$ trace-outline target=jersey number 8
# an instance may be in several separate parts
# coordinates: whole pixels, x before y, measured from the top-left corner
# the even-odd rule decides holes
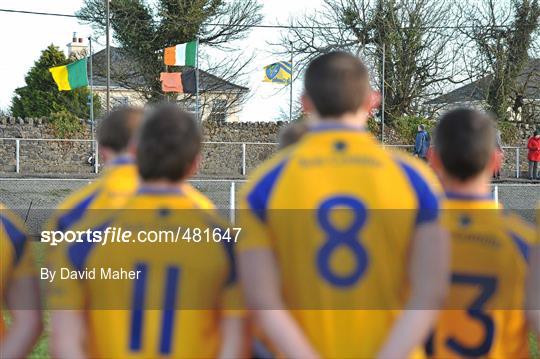
[[[320,206],[317,213],[317,217],[319,225],[326,235],[326,240],[317,253],[317,267],[320,275],[329,283],[338,287],[348,287],[354,285],[362,278],[368,265],[368,256],[366,250],[360,241],[359,235],[366,222],[367,213],[365,205],[356,198],[349,196],[336,196],[325,200]],[[331,265],[331,258],[335,251],[342,246],[348,248],[355,258],[356,264],[354,270],[347,274],[339,274],[332,270]],[[353,218],[348,228],[338,228],[331,223],[330,215],[334,209],[342,210],[343,207],[349,208],[353,214]]]

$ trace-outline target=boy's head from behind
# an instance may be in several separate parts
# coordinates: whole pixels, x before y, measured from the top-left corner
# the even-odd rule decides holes
[[[316,57],[309,65],[305,73],[304,86],[303,106],[306,112],[315,114],[321,119],[339,119],[346,115],[356,115],[362,111],[370,113],[372,105],[372,92],[369,82],[369,73],[366,67],[359,58],[345,52],[333,52]]]
[[[106,162],[113,157],[128,152],[128,148],[132,142],[142,122],[144,112],[141,108],[125,106],[115,109],[106,117],[101,121],[97,129],[97,139],[100,147],[100,151],[104,157]]]
[[[496,132],[493,119],[488,115],[479,111],[470,109],[456,109],[446,113],[440,118],[439,123],[435,131],[435,159],[434,164],[436,168],[442,175],[461,182],[471,180],[483,174],[488,178],[496,165],[497,157],[495,153],[496,145]]]
[[[140,175],[144,181],[165,180],[172,182],[177,182],[190,176],[196,171],[197,161],[201,148],[201,134],[198,126],[193,116],[174,105],[166,104],[157,107],[149,113],[141,128],[139,136],[137,151],[137,163]]]

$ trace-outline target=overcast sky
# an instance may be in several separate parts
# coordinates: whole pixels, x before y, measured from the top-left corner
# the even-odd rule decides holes
[[[0,46],[1,50],[0,63],[0,109],[6,109],[10,106],[11,98],[15,89],[24,85],[24,76],[37,58],[42,50],[52,43],[66,51],[66,44],[71,41],[72,33],[76,31],[79,37],[88,37],[91,33],[90,27],[78,23],[77,19],[71,18],[20,14],[0,12]],[[280,59],[268,54],[266,50],[266,41],[279,37],[279,30],[271,29],[255,29],[245,42],[246,53],[251,53],[256,48],[256,58],[250,66],[249,86],[252,91],[252,95],[241,114],[241,119],[247,121],[266,121],[276,119],[281,111],[288,109],[288,91],[282,91],[275,95],[279,88],[274,85],[261,83],[263,76],[262,67],[275,61],[288,59]],[[285,23],[290,16],[299,14],[322,5],[322,0],[261,0],[264,6],[263,12],[265,24]],[[83,0],[0,0],[0,8],[72,14],[81,7]],[[297,97],[301,86],[295,83],[295,97]]]

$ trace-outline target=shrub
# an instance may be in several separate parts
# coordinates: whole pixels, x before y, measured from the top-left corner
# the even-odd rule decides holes
[[[375,117],[371,116],[368,119],[367,124],[367,128],[370,133],[374,136],[376,137],[380,137],[381,126],[380,124]]]
[[[511,145],[515,144],[520,141],[519,140],[520,138],[520,134],[519,130],[515,124],[508,122],[502,121],[498,121],[497,125],[501,133],[501,137],[503,144],[507,144]]]
[[[55,136],[59,138],[71,138],[82,130],[82,125],[79,119],[73,114],[65,110],[55,112],[50,116],[50,120]]]

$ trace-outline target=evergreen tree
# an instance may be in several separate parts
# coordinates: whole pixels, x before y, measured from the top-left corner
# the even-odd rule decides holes
[[[34,64],[25,77],[26,86],[16,89],[14,97],[12,98],[11,111],[13,116],[25,118],[32,117],[47,117],[54,113],[63,112],[67,112],[84,119],[89,118],[89,108],[88,103],[90,92],[88,88],[81,88],[69,91],[60,92],[49,71],[50,67],[65,65],[74,59],[68,59],[59,48],[51,44],[42,53],[40,57]],[[101,108],[99,99],[96,94],[94,97],[94,113],[97,117]]]

